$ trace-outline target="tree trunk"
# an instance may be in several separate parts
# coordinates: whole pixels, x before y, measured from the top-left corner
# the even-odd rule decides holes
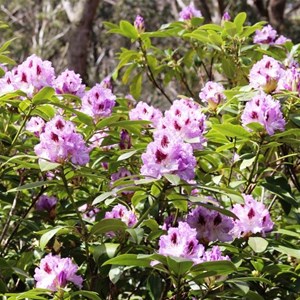
[[[286,2],[286,0],[270,0],[268,8],[269,16],[269,20],[272,26],[278,30],[279,32],[283,30],[284,24],[284,13]]]
[[[62,2],[65,10],[71,23],[71,30],[69,38],[68,61],[68,68],[80,74],[84,82],[88,82],[87,65],[88,49],[91,37],[93,22],[100,0],[83,0],[77,1],[75,6],[70,3],[70,1],[63,0]]]
[[[211,14],[209,8],[207,4],[207,0],[198,0],[194,2],[199,4],[196,6],[199,6],[202,14],[205,19],[205,23],[210,23],[212,20]]]

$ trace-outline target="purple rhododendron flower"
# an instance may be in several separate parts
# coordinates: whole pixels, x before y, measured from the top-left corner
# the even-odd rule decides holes
[[[222,214],[217,211],[213,210],[200,206],[198,206],[189,213],[187,217],[187,222],[191,227],[196,229],[197,233],[197,238],[201,243],[206,244],[212,241],[221,241],[223,242],[232,240],[232,237],[230,233],[234,225],[232,219]]]
[[[282,35],[280,35],[275,41],[274,43],[277,45],[282,45],[289,41],[291,41],[290,39]]]
[[[186,142],[192,145],[193,149],[203,149],[204,143],[207,141],[204,137],[204,133],[206,129],[205,122],[206,118],[204,114],[201,112],[199,104],[195,103],[192,99],[182,99],[178,100],[175,100],[169,110],[165,112],[165,117],[161,119],[157,129],[154,133],[155,139],[161,135],[166,129],[170,132],[170,134],[181,139]]]
[[[145,25],[144,18],[142,16],[138,15],[137,15],[134,22],[134,26],[137,30],[139,33],[143,33],[145,30]]]
[[[300,73],[297,68],[293,67],[292,68],[285,70],[282,77],[280,79],[278,83],[277,90],[288,90],[293,92],[297,92],[299,96],[300,94]]]
[[[100,86],[104,87],[102,88],[110,89],[112,91],[113,89],[112,80],[111,76],[107,76],[100,82]]]
[[[140,101],[136,106],[136,107],[129,112],[129,119],[132,120],[142,120],[151,121],[153,125],[153,127],[156,127],[157,126],[159,121],[162,117],[162,112],[158,109],[154,108],[153,106],[149,106],[147,103]]]
[[[45,124],[46,124],[44,120],[42,118],[38,117],[32,117],[26,124],[26,130],[27,130],[34,133],[35,135],[35,136],[39,137],[42,132],[44,132]]]
[[[191,228],[186,222],[179,222],[178,227],[174,228],[175,227],[169,227],[167,235],[161,235],[159,242],[159,248],[158,253],[162,255],[180,257],[193,260],[199,260],[199,258],[203,256],[205,250],[203,245],[199,244],[196,237],[197,233],[195,229]]]
[[[114,182],[122,178],[124,178],[132,175],[130,171],[124,167],[121,167],[118,171],[118,172],[112,174],[111,177],[111,181],[110,185],[113,186]],[[130,185],[121,185],[117,186],[117,188],[118,190],[123,188],[127,186],[128,187],[132,186],[132,184],[128,184]],[[122,194],[132,194],[133,192],[129,190],[127,191],[122,191]]]
[[[83,218],[91,222],[94,222],[96,218],[96,216],[100,211],[100,209],[96,207],[92,207],[94,206],[88,204],[84,204],[78,208],[79,211],[83,213]]]
[[[130,210],[127,209],[124,205],[120,204],[114,206],[112,210],[110,212],[106,212],[105,215],[105,219],[120,219],[129,227],[133,227],[137,222],[137,218],[135,214],[135,213]]]
[[[202,87],[200,94],[199,92],[199,97],[203,102],[207,102],[209,106],[213,109],[214,109],[226,98],[224,94],[224,89],[223,85],[212,81],[208,81],[203,88]]]
[[[244,195],[244,204],[235,204],[231,210],[234,214],[238,216],[239,219],[234,219],[234,226],[231,233],[234,237],[245,237],[250,235],[253,233],[260,233],[264,234],[272,230],[274,224],[272,221],[268,210],[263,203],[257,201],[250,195]]]
[[[142,154],[142,158],[143,164],[141,168],[141,175],[157,178],[161,178],[162,175],[167,174],[177,174],[181,178],[186,181],[194,179],[195,174],[194,170],[196,166],[196,160],[193,154],[193,149],[191,145],[183,142],[181,138],[174,136],[173,132],[165,129],[156,133],[154,141],[148,144],[146,152]]]
[[[130,149],[132,146],[131,141],[131,137],[127,130],[123,129],[122,128],[120,135],[120,139],[119,146],[121,150],[128,149]]]
[[[231,19],[231,17],[229,13],[228,12],[224,12],[223,17],[222,15],[222,20],[225,21],[230,21]]]
[[[275,100],[269,95],[263,94],[265,93],[260,93],[260,94],[252,98],[252,100],[247,102],[243,112],[241,116],[242,124],[245,128],[249,130],[247,124],[254,122],[260,123],[265,129],[269,135],[273,135],[276,130],[283,131],[285,127],[285,121],[282,114],[279,101]]]
[[[13,92],[18,89],[17,88],[16,89],[13,83],[14,78],[13,77],[13,72],[11,71],[7,71],[4,76],[0,78],[0,96],[5,94]]]
[[[34,147],[34,151],[41,159],[45,159],[54,162],[62,163],[70,159],[74,164],[84,165],[89,162],[89,153],[90,149],[86,147],[85,142],[81,134],[76,133],[75,126],[71,121],[65,121],[62,116],[57,116],[53,118],[53,119],[46,123],[44,132],[40,136],[40,143]]]
[[[253,42],[259,44],[273,44],[277,36],[277,31],[270,25],[266,25],[260,30],[256,30],[256,32],[253,39]]]
[[[258,89],[265,91],[267,94],[273,91],[277,88],[277,84],[280,79],[283,75],[284,71],[280,62],[271,57],[264,55],[262,59],[253,65],[252,69],[250,70],[249,77],[249,81],[251,86]]]
[[[101,84],[96,84],[93,88],[86,92],[82,99],[82,111],[87,114],[91,116],[97,120],[104,117],[110,116],[112,112],[112,110],[115,105],[116,96],[114,95],[113,94],[111,90],[103,87],[102,88]]]
[[[226,260],[230,260],[230,258],[226,255],[227,256],[223,256],[221,250],[219,246],[213,246],[211,250],[208,250],[206,251],[201,259],[201,262],[215,261]]]
[[[40,196],[35,205],[36,210],[40,211],[45,210],[49,212],[56,206],[57,202],[58,201],[56,197],[44,195]]]
[[[190,20],[194,17],[202,17],[202,15],[201,11],[196,9],[193,3],[190,3],[189,5],[183,8],[179,15],[180,16],[179,21],[186,21]]]
[[[81,289],[83,280],[81,276],[77,275],[76,274],[78,270],[78,266],[72,262],[71,258],[60,258],[59,256],[55,256],[51,254],[49,254],[43,258],[40,263],[40,266],[35,269],[35,273],[34,278],[36,281],[36,287],[41,288],[48,289],[53,291],[57,291],[61,288],[64,288],[70,281]]]
[[[79,74],[77,74],[73,71],[67,69],[63,72],[55,79],[54,84],[54,88],[56,89],[56,93],[59,94],[72,94],[81,97],[84,95],[85,91],[85,86],[86,85],[82,84],[82,80]]]

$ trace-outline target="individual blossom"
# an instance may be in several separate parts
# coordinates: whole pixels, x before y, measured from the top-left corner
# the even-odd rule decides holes
[[[120,135],[120,139],[119,146],[121,150],[128,149],[132,148],[131,137],[127,130],[123,129],[122,128]]]
[[[57,116],[53,118],[53,119],[46,123],[44,132],[40,134],[40,143],[36,145],[34,149],[36,154],[42,159],[48,160],[52,162],[62,163],[66,161],[71,160],[73,164],[85,165],[89,160],[89,153],[90,149],[86,147],[85,142],[82,135],[76,132],[75,126],[72,122],[64,120],[62,116]]]
[[[225,21],[230,21],[231,19],[231,17],[229,13],[228,12],[224,12],[223,17],[222,15],[222,19],[223,23]]]
[[[295,67],[288,68],[290,69],[285,70],[283,75],[280,79],[278,83],[277,90],[287,90],[293,92],[297,92],[299,96],[300,94],[300,74],[299,69]]]
[[[179,21],[186,21],[190,20],[194,17],[198,17],[198,18],[202,17],[202,15],[201,11],[196,9],[193,3],[191,2],[188,6],[184,7],[179,14]]]
[[[104,139],[110,135],[105,131],[100,131],[102,132],[97,132],[90,138],[91,148],[102,148],[104,150],[109,150],[110,148],[110,146],[104,146],[103,143]]]
[[[250,85],[254,88],[258,88],[256,89],[262,90],[267,93],[271,93],[277,88],[277,84],[284,72],[281,63],[271,57],[264,55],[262,59],[253,65],[252,69],[250,70],[249,79]]]
[[[174,136],[173,131],[161,130],[156,135],[154,141],[148,144],[146,152],[142,154],[142,158],[143,164],[141,168],[141,174],[147,177],[160,178],[165,174],[176,174],[182,179],[187,181],[194,179],[195,174],[194,170],[196,166],[196,160],[193,154],[193,149],[191,145],[183,142],[181,138]]]
[[[136,107],[129,112],[129,119],[132,120],[140,120],[151,121],[153,125],[153,128],[157,126],[159,121],[162,117],[162,113],[160,110],[153,107],[144,102],[140,101],[136,106]]]
[[[260,123],[264,128],[269,135],[273,135],[276,130],[283,131],[285,127],[285,121],[282,113],[280,108],[280,104],[278,100],[274,100],[271,96],[261,93],[251,99],[246,104],[244,110],[241,116],[242,125],[248,129],[247,124],[255,122]]]
[[[232,240],[232,236],[230,232],[234,226],[232,218],[226,216],[215,210],[204,207],[199,205],[199,206],[193,209],[188,215],[186,219],[191,228],[195,228],[197,232],[197,239],[203,244],[207,244],[210,242],[217,241],[226,242]]]
[[[177,227],[172,227],[168,228],[167,235],[161,235],[159,242],[159,248],[158,253],[165,256],[170,256],[179,257],[192,260],[197,262],[201,256],[202,257],[205,251],[204,246],[198,243],[198,241],[196,237],[197,233],[195,229],[191,228],[186,222],[179,222]]]
[[[78,266],[69,258],[62,258],[56,255],[49,254],[43,258],[40,263],[40,266],[35,269],[34,279],[35,279],[37,288],[41,288],[48,289],[52,291],[57,291],[62,288],[66,287],[69,282],[73,283],[75,285],[81,289],[83,280],[81,276],[76,274],[78,270]]]
[[[100,209],[89,204],[84,204],[78,208],[79,211],[83,213],[83,217],[84,219],[89,221],[90,222],[94,222],[96,219],[97,214],[100,212]]]
[[[289,41],[291,41],[290,39],[282,35],[281,35],[275,40],[274,44],[275,42],[275,45],[282,45]]]
[[[215,108],[226,99],[225,95],[224,94],[224,89],[223,85],[209,80],[201,90],[199,94],[199,98],[204,102],[208,103],[209,107],[213,109],[217,109]]]
[[[227,255],[225,256],[224,257],[219,246],[213,246],[211,250],[206,250],[199,262],[217,261],[224,260],[230,260],[230,259]]]
[[[0,78],[0,96],[5,94],[7,93],[11,93],[17,90],[13,83],[13,72],[11,71],[7,71],[4,76]]]
[[[110,212],[106,212],[105,215],[105,219],[119,219],[125,223],[128,227],[133,227],[137,222],[137,218],[134,212],[130,210],[127,209],[124,205],[120,204],[114,206],[112,210]]]
[[[139,33],[143,33],[145,30],[145,25],[144,18],[142,16],[138,15],[137,15],[135,20],[134,22],[134,26],[137,30]]]
[[[234,214],[238,216],[239,219],[234,219],[234,226],[231,233],[234,237],[247,237],[253,234],[260,233],[264,235],[267,232],[272,231],[274,223],[272,221],[268,210],[263,203],[256,201],[251,195],[247,195],[243,195],[244,200],[244,204],[235,204],[231,210]]]
[[[179,100],[175,100],[169,110],[165,112],[165,117],[161,119],[157,129],[154,133],[155,140],[160,134],[166,129],[175,136],[192,145],[193,149],[203,149],[206,139],[204,135],[206,128],[205,123],[206,119],[205,115],[201,112],[199,104],[198,104],[191,99],[181,99]]]
[[[254,37],[253,42],[257,44],[274,44],[275,40],[277,36],[277,31],[270,25],[266,25],[260,30],[256,30]]]
[[[45,125],[46,124],[44,120],[42,118],[38,117],[32,117],[26,124],[26,130],[27,130],[35,134],[35,136],[39,137],[42,132],[44,131]]]
[[[181,218],[176,218],[175,214],[173,214],[169,215],[169,216],[165,218],[162,228],[163,230],[167,230],[172,227],[178,227],[179,221],[182,221]]]
[[[85,92],[85,86],[86,85],[82,84],[82,80],[79,74],[77,74],[73,71],[67,69],[59,75],[55,80],[54,83],[54,87],[56,91],[57,94],[72,94],[79,97],[83,97],[83,96]]]
[[[58,200],[57,199],[56,197],[52,196],[43,195],[39,197],[35,205],[36,210],[41,211],[45,210],[49,212],[55,208]]]
[[[115,105],[116,96],[114,95],[110,89],[102,87],[100,84],[96,84],[93,88],[86,92],[82,99],[82,111],[87,114],[93,117],[96,121],[100,119],[101,118],[110,116],[112,112],[112,110]]]

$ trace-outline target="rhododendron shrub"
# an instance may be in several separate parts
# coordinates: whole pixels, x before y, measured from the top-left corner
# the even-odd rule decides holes
[[[122,20],[118,25],[105,22],[109,32],[127,38],[131,49],[118,49],[116,70],[90,87],[86,86],[79,75],[70,69],[57,74],[50,62],[34,54],[12,66],[6,50],[10,42],[0,47],[0,62],[3,75],[0,79],[0,150],[0,223],[0,295],[5,299],[247,299],[295,299],[299,296],[300,222],[299,208],[300,196],[299,148],[300,133],[299,62],[298,47],[263,22],[252,25],[247,23],[245,12],[234,16],[224,15],[220,24],[206,24],[196,3],[192,2],[179,13],[177,20],[150,32],[142,15],[129,22]],[[152,100],[143,93],[150,85]],[[164,49],[157,46],[158,39],[164,39]],[[170,41],[169,50],[165,41]]]

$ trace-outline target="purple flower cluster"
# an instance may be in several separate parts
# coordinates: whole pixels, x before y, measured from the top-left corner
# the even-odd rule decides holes
[[[285,127],[285,121],[282,114],[279,101],[275,100],[269,95],[267,95],[261,92],[261,93],[254,97],[248,102],[247,102],[243,112],[241,116],[242,125],[248,129],[247,124],[255,122],[260,123],[264,127],[266,131],[269,135],[273,135],[276,130],[283,131]]]
[[[300,94],[300,74],[299,70],[295,67],[291,67],[283,72],[283,74],[278,82],[277,90],[286,90],[294,92],[297,92],[299,96]]]
[[[162,112],[158,109],[154,108],[153,106],[149,106],[147,103],[140,101],[136,106],[136,107],[129,112],[129,119],[132,120],[142,120],[151,121],[153,125],[153,127],[156,127],[157,126],[159,121],[162,117]]]
[[[250,195],[244,195],[244,204],[235,204],[232,209],[233,213],[238,216],[239,219],[234,220],[234,226],[231,233],[234,237],[246,237],[252,234],[259,233],[266,234],[264,233],[272,230],[274,224],[272,221],[268,210],[263,203],[257,201]]]
[[[124,205],[120,204],[114,206],[112,210],[110,212],[106,212],[105,215],[105,219],[120,219],[129,227],[133,227],[137,222],[137,218],[135,214],[135,213],[130,210],[127,209]]]
[[[28,97],[32,97],[35,93],[41,89],[46,86],[53,86],[54,81],[55,77],[55,72],[50,61],[43,61],[35,55],[31,55],[21,64],[16,67],[11,71],[8,71],[3,78],[0,79],[1,94],[8,92],[12,92],[17,90],[21,90],[26,93]]]
[[[35,134],[35,136],[39,137],[42,132],[44,132],[46,122],[45,124],[45,122],[42,118],[38,117],[32,117],[26,124],[26,130],[27,130]]]
[[[113,94],[111,90],[107,88],[104,88],[101,84],[97,84],[92,88],[86,92],[82,99],[82,111],[88,115],[92,116],[96,120],[100,119],[101,118],[110,116],[112,112],[113,107],[115,106],[115,102],[116,98]]]
[[[278,61],[271,57],[264,55],[262,59],[253,65],[252,69],[250,70],[249,79],[250,85],[255,88],[262,90],[267,93],[273,92],[277,87],[278,82],[284,73],[282,66]]]
[[[197,161],[193,155],[193,149],[202,149],[206,140],[203,135],[205,130],[205,117],[200,110],[200,106],[191,99],[181,99],[174,101],[169,110],[165,112],[165,116],[161,119],[154,133],[154,141],[148,144],[146,152],[142,156],[143,165],[141,169],[141,174],[149,177],[160,178],[165,174],[176,174],[181,178],[187,181],[193,180],[195,175],[194,170]]]
[[[71,258],[61,258],[58,256],[54,256],[51,254],[49,254],[43,258],[40,263],[40,266],[35,269],[35,273],[34,278],[36,281],[36,287],[41,288],[48,289],[52,291],[57,291],[62,288],[64,288],[70,281],[81,289],[83,280],[81,276],[75,274],[78,270],[78,266],[72,262]]]
[[[86,85],[82,84],[82,80],[79,74],[77,74],[73,71],[67,69],[56,78],[54,82],[54,87],[56,91],[57,94],[72,94],[81,97],[84,95],[85,91],[85,86]]]
[[[202,15],[201,11],[196,9],[193,3],[192,2],[187,6],[182,9],[182,10],[179,14],[179,21],[186,21],[190,20],[194,17],[202,17]]]
[[[221,242],[231,241],[232,239],[230,232],[234,226],[232,218],[226,216],[221,214],[217,211],[208,209],[202,206],[198,206],[189,213],[187,217],[187,222],[191,228],[195,228],[197,232],[197,238],[201,243],[206,244],[213,241],[223,241]]]
[[[223,85],[212,81],[208,81],[203,88],[202,87],[200,94],[199,92],[199,97],[203,102],[207,102],[209,106],[213,109],[217,109],[215,108],[226,98],[224,94],[224,89]]]
[[[196,264],[208,261],[223,260],[229,260],[228,256],[224,257],[221,252],[219,247],[215,246],[210,250],[205,251],[204,246],[198,242],[197,237],[197,233],[195,229],[190,227],[188,223],[184,222],[179,222],[177,227],[170,227],[168,230],[167,235],[161,235],[159,242],[159,248],[158,253],[165,256],[170,256],[179,257],[192,260]]]
[[[72,122],[64,120],[62,116],[57,116],[53,118],[53,119],[46,123],[44,132],[40,134],[40,143],[36,145],[34,149],[36,154],[42,159],[48,160],[54,162],[62,163],[70,159],[74,164],[84,165],[89,162],[89,153],[90,149],[86,147],[85,142],[81,134],[76,133],[75,126]]]
[[[289,39],[281,35],[279,37],[277,31],[270,25],[265,25],[262,30],[256,30],[256,32],[253,39],[253,42],[257,44],[264,44],[275,45],[273,44],[281,45],[289,41]]]
[[[196,160],[193,154],[193,150],[191,145],[183,142],[179,137],[174,136],[172,131],[163,130],[156,133],[154,141],[148,144],[146,152],[142,154],[142,158],[143,164],[141,170],[141,174],[147,176],[155,178],[161,178],[162,175],[167,174],[177,174],[181,178],[185,180],[189,180],[193,179],[195,175],[194,170],[196,166]]]

